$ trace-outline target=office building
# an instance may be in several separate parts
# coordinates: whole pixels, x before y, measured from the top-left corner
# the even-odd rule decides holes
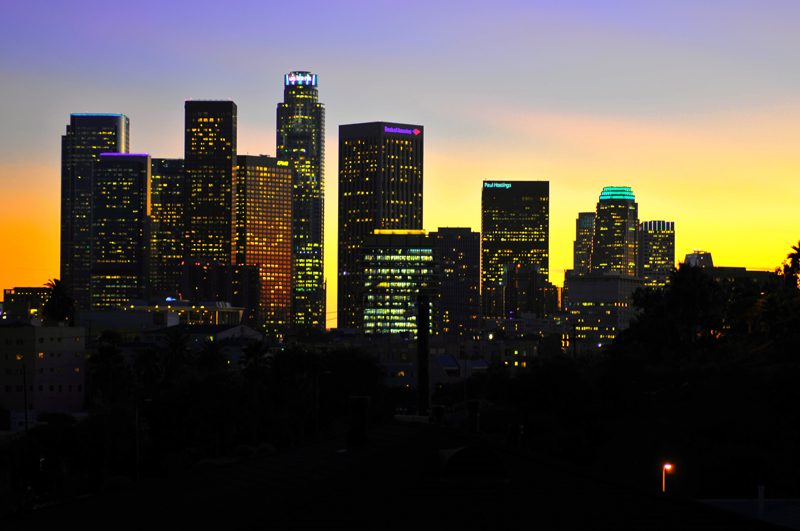
[[[94,165],[93,178],[93,214],[91,238],[90,297],[92,310],[121,306],[132,300],[141,300],[147,297],[148,268],[150,257],[147,230],[147,220],[150,213],[150,157],[146,154],[131,154],[103,153]]]
[[[595,212],[583,212],[578,215],[576,222],[576,236],[573,247],[574,254],[573,267],[573,271],[579,275],[589,273],[591,262],[592,241],[594,234]]]
[[[623,275],[630,276],[637,276],[637,249],[638,207],[633,193],[630,187],[605,187],[602,192],[598,201],[594,226],[594,233],[591,258],[591,272],[618,272]]]
[[[644,278],[645,287],[664,288],[669,282],[670,276],[675,266],[675,235],[674,222],[662,221],[648,221],[638,224],[638,276]]]
[[[605,272],[592,272],[580,276],[568,271],[565,277],[565,285],[569,292],[569,300],[566,307],[569,329],[575,344],[570,346],[578,351],[589,351],[599,349],[612,343],[614,338],[623,330],[627,328],[637,312],[633,304],[633,293],[645,284],[640,277],[625,275],[617,271]]]
[[[42,312],[45,304],[50,296],[50,289],[46,287],[15,287],[8,289],[4,289],[4,298],[2,308],[0,315],[0,319],[32,319],[30,318],[42,319]]]
[[[470,340],[480,329],[480,233],[474,232],[469,228],[440,228],[435,232],[431,232],[429,236],[435,239],[440,265],[440,287],[439,310],[440,320],[439,335],[442,340],[447,341]]]
[[[360,249],[365,237],[377,230],[421,230],[423,223],[423,154],[424,130],[422,126],[383,122],[341,125],[339,131],[339,165],[338,262],[338,327],[343,328],[361,328],[363,279],[358,276],[357,265]]]
[[[184,226],[183,209],[184,163],[183,159],[151,159],[151,220],[150,235],[151,247],[150,292],[152,297],[169,296],[175,298],[181,287],[181,265],[183,261]]]
[[[70,115],[70,123],[62,140],[60,263],[60,280],[71,289],[78,308],[88,308],[90,304],[90,280],[92,204],[92,167],[102,153],[129,153],[129,118],[120,114],[96,114],[76,113]]]
[[[184,221],[185,234],[184,259],[200,258],[227,264],[232,263],[233,192],[237,142],[237,105],[231,101],[201,101],[187,100],[185,104]]]
[[[301,328],[308,327],[325,328],[324,229],[324,172],[325,138],[325,107],[318,100],[318,77],[310,72],[295,71],[286,75],[284,79],[284,101],[277,106],[277,157],[290,161],[294,172],[292,197],[294,214],[292,231],[293,235],[294,277],[291,318],[293,324]]]
[[[504,266],[536,266],[543,281],[549,280],[549,181],[484,181],[482,191],[482,281],[483,317],[504,318],[504,287],[503,282]]]
[[[237,160],[235,245],[236,264],[243,266],[254,266],[258,271],[260,294],[256,324],[275,332],[286,330],[290,323],[290,311],[292,304],[292,245],[293,171],[289,161],[267,156],[252,156],[238,155]]]
[[[39,413],[52,412],[77,413],[84,409],[85,361],[85,328],[75,327],[21,325],[17,323],[2,323],[0,327],[0,342],[3,346],[3,354],[0,358],[0,410],[15,412],[25,412],[26,404],[32,428]],[[11,425],[12,429],[24,429],[24,422],[20,425]]]
[[[363,280],[362,296],[363,300],[363,326],[364,334],[387,334],[408,333],[411,338],[417,338],[418,299],[420,292],[428,296],[429,328],[431,335],[435,334],[439,320],[439,288],[438,284],[439,270],[435,238],[426,235],[424,230],[391,230],[375,230],[373,234],[365,236],[361,248],[361,259],[358,266],[359,275]]]
[[[709,252],[698,249],[694,249],[693,252],[685,255],[684,263],[693,267],[710,268],[714,268],[713,259],[711,253]]]

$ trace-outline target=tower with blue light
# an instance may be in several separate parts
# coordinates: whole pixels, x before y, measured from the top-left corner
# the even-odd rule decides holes
[[[292,248],[294,273],[292,295],[291,321],[294,326],[301,328],[325,328],[324,235],[324,166],[325,144],[325,106],[318,101],[318,75],[304,71],[292,71],[284,77],[284,102],[277,104],[277,155],[280,159],[290,161],[293,172],[292,193]]]
[[[90,304],[92,213],[93,177],[93,166],[99,159],[101,153],[129,153],[129,119],[121,114],[74,113],[70,115],[70,123],[62,140],[60,256],[60,280],[72,289],[78,308],[88,308]]]
[[[638,205],[630,187],[604,187],[597,203],[592,244],[591,267],[591,272],[617,272],[626,276],[637,276],[637,260],[638,240],[637,236],[638,222]]]

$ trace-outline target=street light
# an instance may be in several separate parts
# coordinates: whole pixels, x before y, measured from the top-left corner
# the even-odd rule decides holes
[[[665,480],[666,472],[671,470],[672,469],[672,465],[668,463],[667,463],[663,465],[662,474],[662,492],[665,492]]]

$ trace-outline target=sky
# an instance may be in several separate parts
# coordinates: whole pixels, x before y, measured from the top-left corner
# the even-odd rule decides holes
[[[697,247],[712,253],[716,265],[774,270],[800,239],[800,202],[795,194],[800,172],[800,1],[671,0],[667,2],[623,1],[346,1],[132,1],[121,3],[77,0],[70,2],[3,2],[0,16],[0,287],[39,286],[59,275],[60,143],[72,112],[123,113],[130,118],[131,150],[159,157],[183,157],[183,100],[231,98],[238,106],[238,152],[275,155],[276,106],[283,98],[283,75],[295,69],[318,74],[320,101],[326,105],[325,249],[329,326],[335,326],[337,209],[338,125],[380,120],[425,125],[424,228],[467,227],[479,232],[482,180],[545,180],[550,182],[550,280],[561,286],[564,270],[572,268],[577,213],[594,210],[603,186],[632,186],[641,220],[675,221],[677,261]]]

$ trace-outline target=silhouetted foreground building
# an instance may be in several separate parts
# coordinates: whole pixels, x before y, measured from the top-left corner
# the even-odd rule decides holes
[[[80,327],[38,326],[18,323],[2,323],[0,327],[0,409],[24,413],[26,406],[29,413],[29,426],[33,426],[37,415],[44,412],[80,412],[84,407],[85,371],[85,329]],[[19,429],[25,426],[12,426],[12,429]]]

